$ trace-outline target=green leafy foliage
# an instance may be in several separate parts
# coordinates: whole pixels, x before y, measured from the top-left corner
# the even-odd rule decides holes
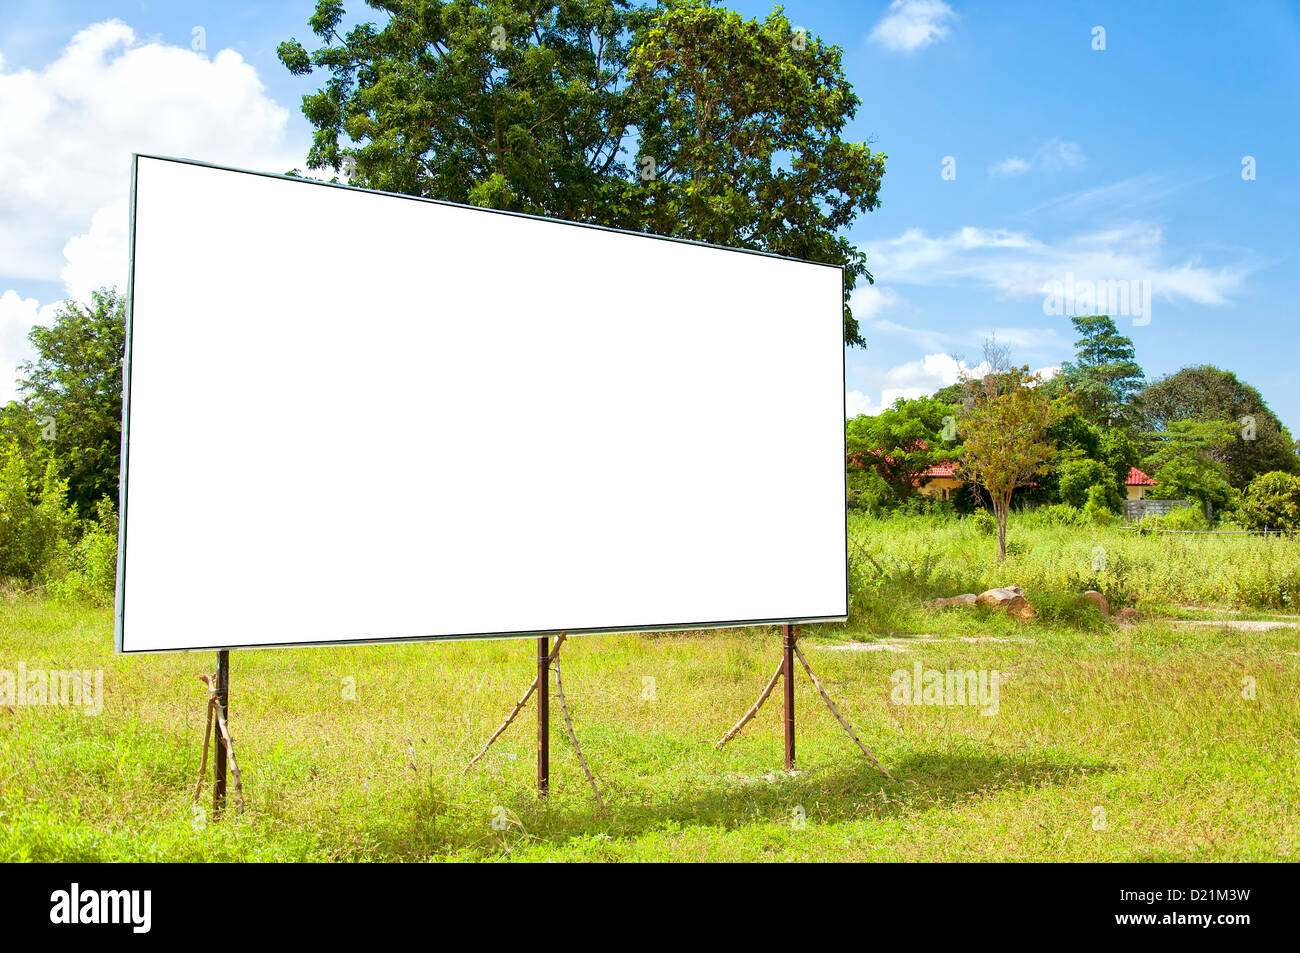
[[[77,513],[67,502],[67,480],[58,476],[55,461],[48,458],[42,471],[34,471],[15,440],[0,441],[0,579],[13,578],[26,582],[44,578],[59,554],[60,548],[73,534]]]
[[[1225,468],[1228,481],[1234,488],[1242,489],[1256,476],[1274,470],[1300,475],[1300,459],[1296,453],[1296,442],[1255,388],[1238,379],[1234,373],[1208,365],[1185,368],[1155,382],[1142,391],[1140,397],[1144,425],[1149,431],[1160,432],[1179,422],[1226,422],[1230,429],[1229,437],[1221,448],[1219,458]]]
[[[1102,488],[1103,494],[1110,493],[1103,497],[1103,504],[1109,505],[1107,501],[1113,496],[1114,505],[1111,509],[1118,509],[1119,497],[1114,485],[1113,473],[1107,466],[1099,461],[1085,458],[1070,461],[1058,469],[1059,494],[1062,501],[1076,507],[1082,507],[1089,499],[1091,490],[1096,487]]]
[[[1145,460],[1143,468],[1158,482],[1152,493],[1154,498],[1171,499],[1188,499],[1209,504],[1217,509],[1228,506],[1233,498],[1233,489],[1228,479],[1228,471],[1222,456],[1232,440],[1232,424],[1222,421],[1181,420],[1173,422],[1162,432],[1151,435],[1157,449]]]
[[[340,170],[349,156],[356,164],[349,181],[367,187],[614,226],[803,258],[844,266],[844,332],[849,344],[864,344],[847,300],[858,281],[871,280],[862,251],[843,234],[859,214],[877,207],[886,157],[841,136],[861,104],[844,75],[841,49],[795,30],[779,8],[760,22],[699,0],[672,0],[635,8],[628,0],[369,0],[385,16],[382,27],[365,21],[343,32],[344,6],[340,0],[321,0],[309,23],[324,45],[310,52],[296,39],[280,44],[279,59],[294,74],[328,73],[324,87],[303,98],[303,113],[316,129],[307,166]]]
[[[99,604],[111,604],[115,590],[117,553],[118,549],[118,517],[111,500],[105,497],[98,502],[95,520],[83,521],[80,538],[67,554],[65,574],[51,582],[49,588],[53,595],[64,598],[78,598]]]
[[[1169,513],[1159,516],[1149,516],[1142,519],[1139,525],[1141,529],[1158,529],[1182,531],[1205,531],[1210,528],[1209,523],[1202,508],[1194,505],[1174,507]]]
[[[1131,400],[1142,387],[1145,379],[1141,366],[1135,361],[1135,350],[1131,339],[1119,333],[1113,320],[1108,315],[1072,316],[1071,321],[1080,338],[1076,341],[1076,360],[1062,364],[1059,383],[1073,394],[1080,411],[1091,423],[1102,426],[1113,426],[1131,415]]]
[[[955,440],[955,408],[930,398],[900,399],[894,405],[875,416],[860,415],[846,423],[847,463],[850,473],[868,471],[876,475],[886,491],[888,501],[898,505],[912,495],[918,478],[932,464],[952,458],[959,450]]]
[[[1300,524],[1300,477],[1281,471],[1276,471],[1255,477],[1248,486],[1243,504],[1238,511],[1243,524],[1252,529],[1284,529],[1294,531]]]
[[[960,416],[959,428],[964,440],[959,473],[988,493],[998,523],[1000,558],[1006,558],[1006,525],[1013,493],[1048,473],[1057,451],[1048,438],[1048,430],[1061,414],[1061,408],[1040,388],[1041,378],[1024,367],[1013,367],[969,383],[969,396]]]
[[[1097,483],[1088,488],[1082,514],[1085,522],[1095,525],[1108,525],[1116,519],[1116,511],[1119,507],[1118,495],[1110,485],[1105,483]]]
[[[113,290],[103,289],[93,292],[89,304],[68,301],[58,309],[51,327],[35,326],[29,336],[38,357],[19,368],[25,375],[19,384],[26,396],[25,403],[58,465],[60,473],[67,481],[69,498],[82,518],[93,517],[98,500],[105,496],[117,500],[121,438],[123,361],[125,348],[125,298]]]

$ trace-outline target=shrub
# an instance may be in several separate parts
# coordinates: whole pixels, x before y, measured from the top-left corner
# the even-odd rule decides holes
[[[1193,505],[1176,508],[1159,520],[1160,527],[1165,529],[1176,530],[1204,531],[1210,528],[1203,509],[1199,506]]]
[[[66,561],[67,573],[49,585],[50,593],[61,598],[82,598],[97,602],[111,601],[115,592],[118,531],[117,515],[111,500],[104,496],[97,504],[95,519],[84,521],[81,539],[69,551]]]
[[[1150,529],[1179,530],[1188,531],[1203,531],[1209,529],[1209,523],[1202,508],[1196,505],[1190,505],[1176,508],[1162,516],[1153,516],[1145,517],[1139,524],[1140,528],[1145,530]]]
[[[1067,462],[1059,470],[1059,493],[1062,501],[1081,508],[1092,497],[1094,488],[1101,487],[1110,491],[1105,502],[1109,509],[1117,509],[1118,494],[1114,487],[1114,476],[1110,469],[1101,462],[1090,459],[1080,459]]]
[[[61,548],[74,532],[76,521],[75,512],[67,503],[67,481],[58,479],[53,459],[47,462],[43,473],[38,478],[14,441],[0,444],[0,578],[10,577],[25,581],[44,579],[54,564]]]
[[[1022,518],[1030,526],[1083,526],[1085,522],[1082,511],[1078,508],[1069,504],[1049,504],[1026,512]]]
[[[1116,518],[1115,512],[1109,504],[1114,493],[1113,489],[1107,485],[1097,484],[1089,488],[1086,501],[1082,513],[1083,521],[1094,525],[1105,526],[1112,524]]]
[[[1255,477],[1247,487],[1244,501],[1238,514],[1245,525],[1253,529],[1281,529],[1294,530],[1300,523],[1300,478],[1281,471],[1274,471]]]
[[[971,525],[978,534],[985,536],[992,536],[996,535],[998,528],[997,520],[991,512],[981,509],[963,518],[963,521]]]

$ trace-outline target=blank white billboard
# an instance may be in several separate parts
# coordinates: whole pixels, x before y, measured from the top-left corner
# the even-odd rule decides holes
[[[533,635],[836,620],[847,614],[842,291],[841,268],[669,239],[140,155],[135,161],[116,636],[121,652]]]

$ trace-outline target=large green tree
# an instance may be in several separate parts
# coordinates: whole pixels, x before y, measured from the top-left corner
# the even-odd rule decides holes
[[[1223,462],[1224,448],[1230,446],[1234,435],[1234,425],[1225,421],[1182,420],[1173,422],[1164,430],[1153,435],[1155,450],[1144,460],[1143,467],[1158,483],[1152,494],[1155,498],[1172,499],[1190,499],[1219,508],[1226,506],[1233,497],[1227,469]]]
[[[959,429],[963,442],[958,473],[987,492],[997,522],[1000,560],[1005,560],[1008,517],[1014,492],[1041,479],[1048,473],[1057,452],[1049,437],[1049,430],[1066,408],[1041,388],[1041,376],[1030,373],[1028,367],[1002,367],[992,361],[993,370],[982,378],[967,380],[967,397],[959,417]]]
[[[26,409],[68,485],[68,496],[82,518],[93,518],[101,496],[117,501],[122,411],[122,373],[125,344],[125,300],[115,291],[103,289],[93,292],[90,303],[66,302],[59,308],[51,327],[35,326],[28,337],[37,352],[36,360],[22,364],[19,384]]]
[[[847,298],[859,280],[871,281],[863,254],[842,234],[860,213],[876,206],[886,157],[840,135],[861,103],[843,74],[840,49],[793,29],[779,9],[762,21],[750,20],[701,0],[663,0],[656,6],[632,6],[629,0],[367,0],[385,18],[381,26],[362,21],[346,29],[343,0],[320,0],[309,24],[323,44],[311,52],[296,39],[280,44],[279,58],[294,74],[328,73],[324,86],[303,99],[303,113],[316,129],[307,166],[350,171],[349,180],[363,186],[773,252],[845,266],[844,333],[851,344],[863,344]]]
[[[1118,425],[1131,418],[1131,405],[1134,397],[1141,389],[1145,380],[1143,370],[1135,359],[1135,350],[1131,339],[1119,333],[1113,320],[1108,315],[1072,316],[1071,321],[1079,337],[1075,342],[1076,356],[1074,361],[1063,363],[1057,386],[1067,388],[1074,396],[1075,404],[1083,415],[1094,424],[1106,427]]]
[[[639,158],[644,167],[648,158],[656,174],[643,191],[643,228],[654,233],[769,251],[794,257],[845,265],[845,333],[850,343],[863,343],[848,305],[848,296],[860,279],[871,280],[863,253],[842,234],[860,212],[876,208],[886,157],[840,136],[861,103],[842,71],[842,49],[795,31],[779,8],[762,21],[744,19],[737,13],[693,0],[667,0],[635,38],[631,51],[630,75],[638,104]]]
[[[885,483],[892,501],[901,502],[913,493],[918,477],[932,464],[951,458],[957,449],[955,420],[956,408],[930,398],[900,399],[876,416],[861,415],[847,422],[847,439],[848,465],[850,472],[871,470]]]
[[[1153,382],[1142,391],[1140,399],[1146,429],[1159,434],[1178,421],[1230,422],[1234,432],[1232,438],[1214,450],[1216,460],[1224,464],[1228,478],[1233,487],[1243,489],[1257,475],[1277,470],[1300,474],[1300,461],[1295,452],[1296,442],[1255,388],[1238,379],[1234,373],[1207,365],[1186,368]]]

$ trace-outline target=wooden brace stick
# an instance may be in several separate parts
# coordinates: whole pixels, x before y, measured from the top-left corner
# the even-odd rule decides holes
[[[193,801],[193,805],[197,806],[200,798],[205,777],[208,760],[210,742],[212,734],[213,708],[210,697],[207,709],[207,720],[200,766]],[[206,681],[205,676],[200,676],[200,679]]]
[[[528,689],[517,702],[514,709],[504,722],[488,740],[480,751],[466,766],[462,773],[467,774],[472,767],[485,756],[490,747],[505,731],[516,718],[538,687],[538,680],[536,676]],[[567,635],[562,632],[557,638],[554,648],[548,656],[547,661],[548,666],[554,661]]]
[[[802,652],[796,643],[793,647],[797,656],[830,710],[842,726],[872,764],[888,778],[892,780],[892,776],[878,761],[859,739],[847,721],[842,716],[816,676],[812,671]]]
[[[199,777],[195,792],[194,803],[198,802],[205,774],[214,716],[216,720],[220,740],[226,749],[232,778],[238,811],[242,813],[245,807],[242,791],[241,777],[234,754],[232,738],[218,700],[215,675],[200,675],[199,677],[209,688],[209,699],[207,724]]]
[[[744,725],[754,718],[761,707],[770,695],[782,674],[784,663],[783,661],[772,676],[767,685],[755,703],[735,725],[715,745],[715,750],[720,750],[728,741],[740,732]]]
[[[581,765],[592,788],[598,807],[599,814],[604,814],[605,808],[594,777],[580,748],[563,692],[561,674],[558,657],[553,657],[557,692],[558,697],[571,741]]]

